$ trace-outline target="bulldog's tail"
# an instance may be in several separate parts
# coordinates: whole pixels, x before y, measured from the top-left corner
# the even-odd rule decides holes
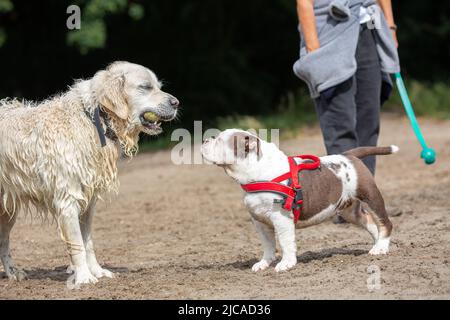
[[[360,159],[364,158],[368,156],[377,155],[387,155],[391,154],[396,153],[399,151],[399,147],[394,145],[392,145],[388,147],[360,147],[352,149],[343,153],[343,155],[348,156],[352,156],[356,157]]]

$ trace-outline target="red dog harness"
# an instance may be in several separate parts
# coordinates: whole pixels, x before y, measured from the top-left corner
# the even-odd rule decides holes
[[[274,202],[281,203],[284,209],[293,211],[294,219],[294,223],[296,223],[300,216],[303,200],[303,196],[299,179],[299,172],[302,170],[312,170],[320,168],[320,160],[318,157],[311,155],[300,155],[298,156],[294,156],[288,157],[290,171],[270,181],[264,182],[254,182],[246,184],[242,184],[241,186],[243,190],[249,193],[270,192],[280,194],[285,199],[281,200],[274,200]],[[297,164],[294,158],[300,158],[306,160],[310,160],[313,162],[308,162]],[[288,184],[286,185],[280,183],[288,179]]]

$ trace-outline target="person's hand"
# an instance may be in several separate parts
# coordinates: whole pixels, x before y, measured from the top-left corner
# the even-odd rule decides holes
[[[305,43],[306,47],[307,53],[311,53],[311,52],[315,51],[320,48],[320,43],[317,37],[318,36],[314,36],[312,37],[311,37],[310,41]]]
[[[395,24],[391,24],[390,27],[392,34],[394,42],[397,48],[398,48],[399,45],[397,37],[397,26]]]
[[[315,51],[320,48],[320,45],[319,45],[315,44],[317,45],[306,46],[307,52],[308,53],[313,53],[311,52]]]
[[[392,30],[392,34],[393,36],[394,42],[397,48],[399,47],[398,39],[397,38],[397,34],[396,30]]]

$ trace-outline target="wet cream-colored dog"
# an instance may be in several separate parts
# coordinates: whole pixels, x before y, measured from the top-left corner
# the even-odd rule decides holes
[[[115,62],[106,69],[98,72],[90,79],[77,81],[67,92],[40,103],[25,102],[16,100],[0,100],[0,257],[6,274],[10,279],[19,280],[25,277],[24,272],[15,267],[10,255],[9,236],[19,211],[34,207],[43,215],[50,213],[57,222],[63,239],[67,245],[71,261],[69,269],[74,273],[74,284],[95,283],[99,277],[113,277],[112,273],[99,265],[95,256],[91,231],[91,225],[98,196],[106,192],[117,191],[118,185],[117,161],[121,151],[128,155],[135,154],[140,132],[155,136],[162,132],[159,121],[170,121],[176,117],[179,102],[175,97],[161,90],[161,85],[154,73],[145,67],[127,62]]]
[[[281,248],[282,258],[275,268],[276,271],[285,271],[296,265],[297,261],[296,253],[295,228],[302,228],[317,224],[341,212],[355,201],[356,207],[345,219],[366,229],[374,240],[374,245],[369,253],[375,255],[388,253],[392,225],[386,213],[383,199],[370,172],[360,159],[370,155],[383,155],[398,152],[398,147],[365,147],[353,149],[342,154],[320,157],[321,169],[300,171],[299,178],[303,194],[303,203],[300,218],[295,225],[291,211],[286,211],[278,201],[283,198],[274,192],[245,193],[244,201],[260,236],[264,251],[262,259],[251,267],[253,271],[265,270],[275,259],[276,237]],[[202,146],[201,152],[206,161],[224,168],[226,173],[240,184],[263,181],[269,181],[289,171],[288,157],[273,144],[267,142],[247,132],[235,129],[222,131],[216,138],[206,140]]]

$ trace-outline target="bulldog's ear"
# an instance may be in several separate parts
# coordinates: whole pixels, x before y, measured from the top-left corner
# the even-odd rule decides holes
[[[107,70],[97,72],[92,79],[93,83],[92,84],[94,93],[99,104],[100,104],[120,118],[126,120],[129,115],[129,110],[124,91],[125,77],[123,74],[115,74]]]
[[[243,132],[238,132],[232,136],[232,143],[235,157],[245,158],[251,153],[257,154],[259,160],[262,155],[260,139],[253,135]]]

